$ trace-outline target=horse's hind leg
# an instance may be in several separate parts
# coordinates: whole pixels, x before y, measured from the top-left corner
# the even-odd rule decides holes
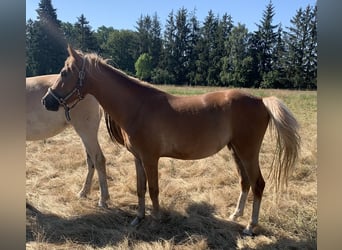
[[[237,208],[237,215],[239,215],[239,206],[243,207],[244,204],[247,197],[247,192],[246,194],[247,186],[252,188],[253,195],[253,202],[252,213],[251,218],[247,226],[243,232],[246,234],[251,235],[254,233],[253,230],[258,224],[260,207],[264,188],[265,186],[265,182],[262,176],[259,165],[258,156],[260,147],[254,147],[251,145],[245,147],[235,148],[234,150],[235,158],[237,161],[238,168],[240,171],[242,190]]]
[[[98,204],[101,207],[107,207],[106,201],[109,199],[108,185],[107,182],[106,165],[106,161],[101,149],[97,141],[96,143],[96,149],[92,155],[91,156],[93,162],[95,162],[95,167],[97,171],[98,175],[100,190],[100,198]]]
[[[74,119],[74,121],[72,120],[75,130],[81,138],[87,154],[87,159],[88,171],[86,180],[80,193],[80,195],[89,193],[91,184],[91,180],[94,174],[94,166],[98,174],[100,190],[100,198],[98,204],[101,207],[107,207],[106,201],[109,199],[109,195],[107,182],[106,165],[105,167],[106,161],[98,141],[97,133],[99,126],[100,120],[93,117],[90,117],[88,121]]]
[[[265,186],[265,182],[263,178],[259,167],[259,163],[257,162],[253,162],[255,163],[245,163],[250,181],[253,194],[253,203],[251,219],[250,219],[249,223],[244,231],[245,234],[252,235],[253,233],[253,228],[258,224],[260,207],[264,188]]]
[[[234,221],[239,217],[244,215],[243,214],[248,194],[250,187],[249,180],[241,161],[237,154],[236,154],[234,150],[233,151],[233,155],[236,165],[237,169],[240,179],[241,190],[237,204],[236,208],[234,212],[229,218]]]

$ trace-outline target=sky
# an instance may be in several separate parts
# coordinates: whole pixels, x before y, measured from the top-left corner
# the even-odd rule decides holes
[[[182,7],[186,8],[189,12],[196,9],[196,17],[202,24],[210,9],[216,15],[222,16],[226,13],[231,16],[235,26],[238,23],[245,24],[249,31],[255,31],[257,28],[256,24],[260,24],[263,12],[271,0],[139,0],[124,0],[120,1],[110,0],[52,0],[52,5],[56,10],[57,18],[64,22],[69,22],[73,24],[77,22],[77,18],[84,14],[92,29],[95,30],[102,25],[116,29],[124,29],[135,30],[137,20],[142,15],[148,15],[153,16],[156,12],[163,28],[170,12],[174,9],[174,13]],[[283,29],[292,25],[290,23],[291,18],[295,16],[296,12],[299,8],[305,9],[309,5],[314,6],[317,0],[272,0],[275,10],[275,15],[273,19],[273,24],[282,24]],[[26,20],[30,19],[37,20],[37,10],[40,0],[26,0]]]

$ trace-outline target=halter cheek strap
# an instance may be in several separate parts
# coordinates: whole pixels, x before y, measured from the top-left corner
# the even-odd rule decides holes
[[[65,111],[65,115],[68,122],[72,121],[71,120],[70,114],[70,110],[76,106],[76,104],[84,98],[85,97],[81,94],[80,89],[83,85],[83,81],[85,77],[85,70],[84,72],[85,64],[85,59],[83,58],[82,68],[80,72],[79,70],[79,82],[75,87],[68,95],[63,98],[56,95],[51,88],[48,89],[48,93],[49,93],[52,95],[55,100],[57,100],[60,105],[63,106],[63,107]],[[67,104],[67,100],[72,96],[73,96],[76,92],[77,96],[78,99],[70,106]]]

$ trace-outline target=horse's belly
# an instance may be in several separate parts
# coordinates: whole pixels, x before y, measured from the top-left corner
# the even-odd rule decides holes
[[[205,158],[210,156],[216,153],[229,143],[229,137],[227,136],[218,137],[206,138],[200,136],[198,137],[194,137],[191,141],[191,139],[184,141],[171,143],[169,152],[166,152],[163,156],[186,160],[193,160]]]

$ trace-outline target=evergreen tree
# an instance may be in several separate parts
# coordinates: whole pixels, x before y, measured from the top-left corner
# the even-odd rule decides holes
[[[175,37],[176,27],[174,18],[174,14],[173,9],[169,14],[166,22],[163,41],[162,60],[161,58],[159,66],[153,74],[153,81],[155,82],[169,84],[175,84],[175,74],[174,69],[177,63],[177,59],[175,56]]]
[[[157,67],[159,63],[162,47],[161,30],[161,26],[156,12],[152,18],[148,15],[144,16],[141,16],[137,22],[137,26],[136,26],[138,37],[138,51],[139,55],[147,53],[152,57],[152,64],[153,68]]]
[[[291,88],[291,84],[287,78],[287,74],[286,73],[288,69],[286,63],[288,52],[286,48],[285,41],[283,38],[283,33],[284,33],[281,25],[280,24],[277,33],[276,44],[274,52],[274,62],[273,69],[272,74],[269,74],[271,78],[271,79],[268,81],[273,82],[272,87],[275,88]]]
[[[189,69],[189,63],[190,65],[188,54],[189,56],[189,40],[190,32],[189,23],[187,19],[188,14],[186,8],[182,8],[177,11],[176,17],[175,36],[174,56],[176,63],[174,69],[175,79],[175,83],[182,85],[187,82],[187,77]]]
[[[107,44],[110,34],[115,31],[113,27],[110,27],[100,26],[94,34],[95,37],[97,41],[98,51],[98,53],[102,55],[105,58],[109,58],[110,56],[106,48],[108,47]]]
[[[144,16],[142,14],[137,22],[137,26],[136,27],[138,34],[138,52],[139,54],[148,53],[150,52],[151,43],[152,37],[151,39],[152,20],[150,16],[148,15]]]
[[[138,57],[136,49],[138,45],[137,42],[138,38],[137,37],[137,33],[133,31],[127,30],[114,30],[109,33],[108,39],[106,43],[102,48],[104,55],[107,55],[106,58],[110,59],[109,63],[118,68],[124,71],[129,74],[134,75],[135,73],[135,67],[134,65]]]
[[[261,24],[257,25],[258,29],[255,33],[255,39],[257,42],[254,48],[256,50],[254,55],[257,57],[253,59],[258,60],[258,72],[262,81],[260,86],[268,88],[273,86],[271,75],[273,70],[273,66],[277,63],[274,60],[273,55],[276,44],[277,34],[276,30],[278,27],[278,25],[272,25],[274,15],[275,15],[274,7],[271,1],[266,7],[266,9],[263,13],[263,16],[261,22]]]
[[[188,67],[187,80],[189,85],[192,85],[196,84],[195,78],[196,76],[196,66],[195,62],[198,60],[198,56],[199,52],[197,46],[200,36],[200,25],[198,20],[197,19],[196,14],[196,10],[195,10],[190,14],[189,27],[189,38],[188,42],[189,46],[188,51],[188,59],[189,63]]]
[[[35,74],[39,75],[55,73],[58,73],[63,66],[65,60],[67,56],[66,46],[66,42],[65,38],[61,29],[61,22],[57,18],[56,9],[54,9],[51,3],[51,0],[41,0],[39,4],[39,8],[37,10],[38,16],[38,20],[39,21],[35,22],[32,36],[35,36],[31,41],[31,46],[32,52],[29,59],[33,60],[33,62],[29,62],[36,65]]]
[[[219,23],[218,29],[218,33],[216,38],[217,40],[217,46],[216,55],[214,59],[212,59],[216,62],[215,64],[216,70],[216,74],[220,75],[222,72],[225,57],[228,56],[229,50],[229,38],[231,34],[233,28],[233,24],[232,17],[226,13],[225,13]],[[223,82],[221,77],[218,77],[219,81],[218,81],[221,86],[225,86],[225,83]]]
[[[34,76],[38,74],[38,67],[37,62],[34,57],[35,48],[37,48],[36,42],[37,42],[35,35],[37,34],[36,29],[36,24],[33,20],[29,19],[26,24],[26,75],[27,77],[32,76]]]
[[[83,14],[81,14],[81,16],[77,18],[78,20],[74,25],[76,37],[76,41],[75,48],[77,48],[85,52],[93,51],[97,51],[98,50],[98,46],[96,38],[93,31],[92,32],[91,27]]]
[[[218,19],[214,15],[213,11],[210,9],[201,29],[200,38],[198,42],[197,49],[199,51],[198,60],[196,61],[197,71],[196,69],[195,84],[212,85],[216,85],[218,82],[219,75],[216,70],[217,68],[216,61],[215,61],[217,53],[217,41],[216,37],[218,33]]]
[[[293,84],[293,87],[298,88],[316,88],[317,84],[316,82],[317,72],[317,33],[316,22],[317,24],[316,16],[317,8],[308,6],[304,11],[301,7],[296,14],[291,20],[292,25],[287,33],[287,40],[289,51],[288,63],[289,73],[288,77]]]
[[[152,18],[151,35],[151,46],[149,52],[152,58],[152,67],[155,68],[159,65],[160,58],[162,49],[161,27],[161,25],[157,14],[156,12]]]
[[[78,35],[75,29],[74,25],[69,22],[63,22],[62,24],[61,22],[61,27],[67,42],[69,44],[74,48],[79,48],[78,41]]]
[[[232,29],[231,33],[227,41],[226,48],[228,51],[225,53],[227,54],[223,59],[222,70],[220,74],[221,80],[224,84],[228,86],[243,87],[250,87],[250,79],[251,66],[252,58],[248,54],[248,31],[245,25],[238,23],[238,25]]]

